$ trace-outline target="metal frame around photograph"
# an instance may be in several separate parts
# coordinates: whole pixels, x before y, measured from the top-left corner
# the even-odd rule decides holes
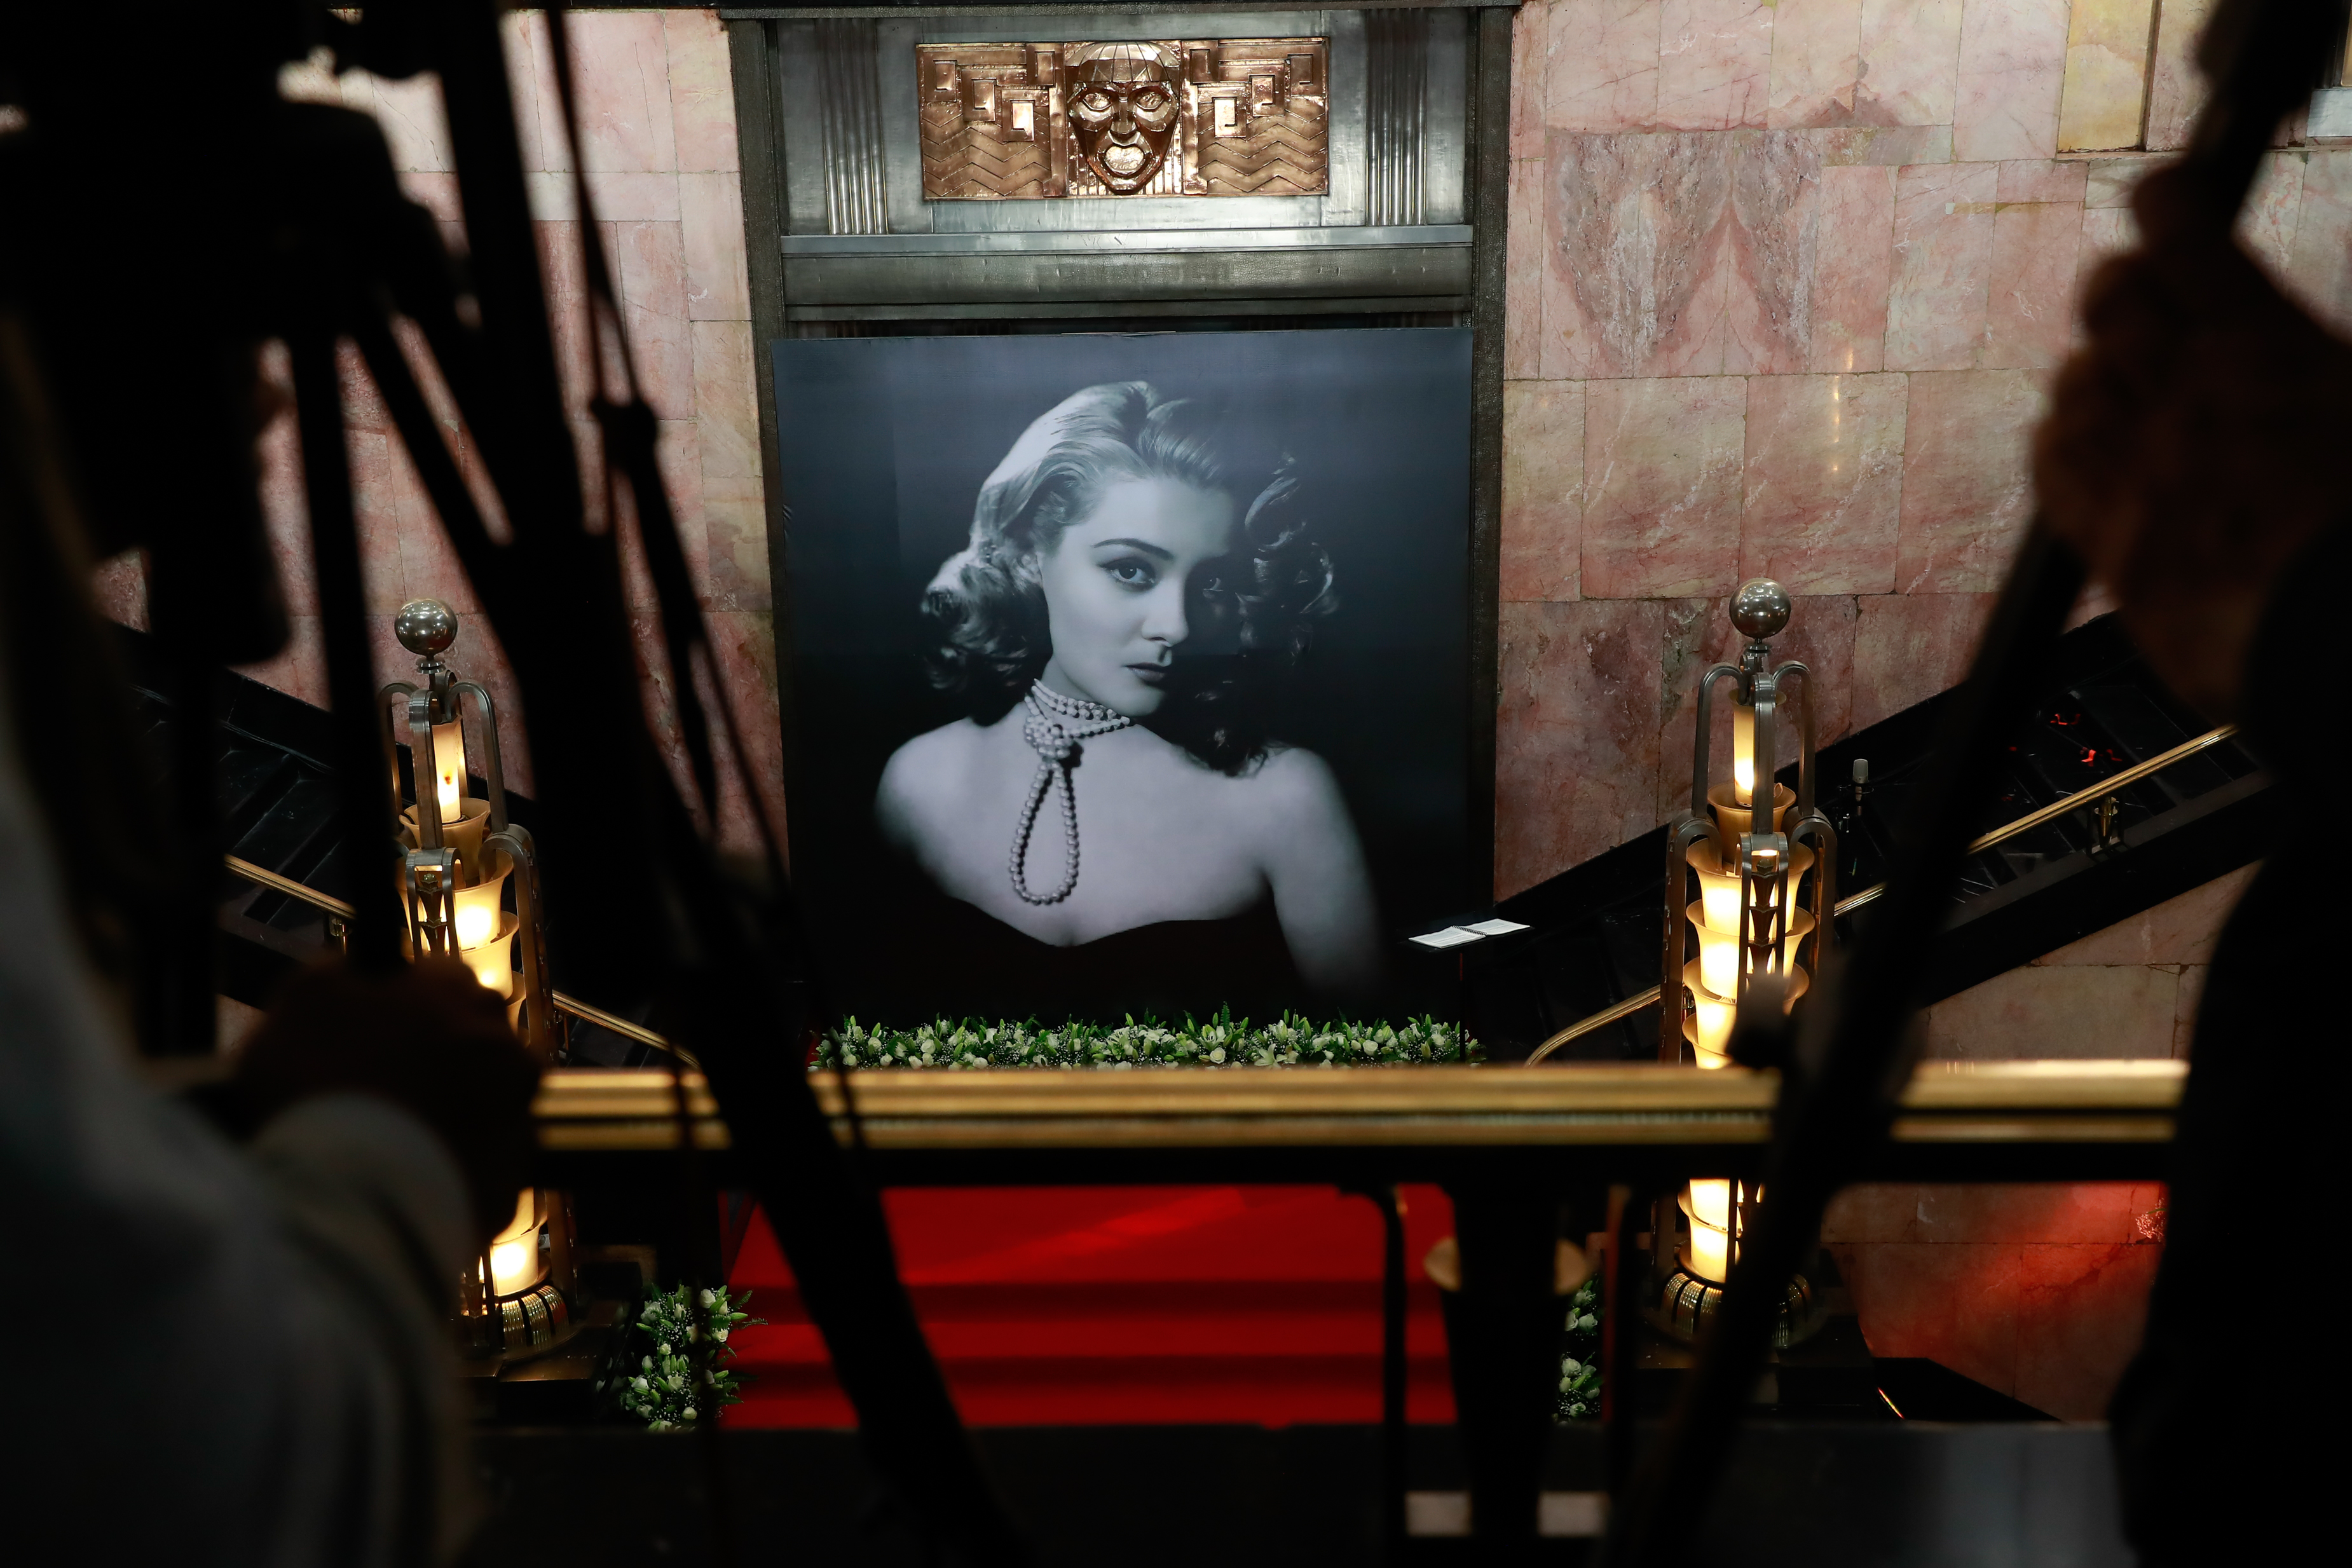
[[[1318,16],[1330,33],[1347,14],[1207,4],[1102,9],[1049,5],[1016,13],[996,6],[724,8],[737,115],[774,617],[775,654],[788,796],[801,774],[791,649],[789,510],[773,469],[780,434],[766,345],[799,332],[889,330],[891,323],[997,331],[1052,322],[1074,331],[1185,318],[1307,323],[1454,319],[1473,328],[1473,400],[1464,906],[1477,907],[1492,898],[1504,319],[1513,6],[1444,4],[1365,5],[1350,11],[1467,10],[1459,70],[1432,71],[1432,103],[1461,92],[1458,222],[1384,227],[1371,246],[1270,244],[1265,235],[1235,230],[1218,249],[1207,236],[1162,230],[1153,251],[1119,246],[1120,287],[1095,298],[1042,296],[1017,274],[994,299],[794,301],[793,272],[818,265],[877,273],[887,264],[940,265],[953,250],[890,254],[888,248],[929,240],[962,249],[970,264],[1013,259],[991,251],[1012,235],[792,236],[784,150],[791,132],[777,24],[783,21],[941,19],[942,26],[1012,35],[1046,26],[1078,34],[1111,16],[1174,35],[1268,37]],[[1032,231],[1025,266],[1051,263],[1064,275],[1085,256],[1062,250],[1071,240]],[[870,246],[866,252],[827,257],[799,247],[819,236]],[[1321,280],[1299,287],[1296,262],[1270,263],[1305,254],[1321,262]],[[1425,212],[1444,213],[1450,202],[1442,178],[1424,191]],[[1157,256],[1162,261],[1156,286],[1141,286]]]

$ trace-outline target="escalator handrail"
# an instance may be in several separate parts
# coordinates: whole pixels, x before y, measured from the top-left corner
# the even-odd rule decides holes
[[[2237,727],[2227,723],[2123,770],[2094,785],[2061,798],[1977,838],[1967,848],[1966,853],[1976,854],[2075,810],[2081,810],[2237,735]],[[1527,1059],[1527,1065],[1537,1065],[1570,1041],[1658,1004],[1663,986],[1656,985],[1566,1027],[1543,1041]],[[1874,901],[1885,892],[1887,883],[1879,883],[1839,901],[1834,912],[1841,916]]]
[[[322,912],[332,920],[350,921],[357,915],[353,904],[230,853],[223,857],[227,870],[235,875]],[[557,990],[549,994],[556,1009],[672,1056],[690,1069],[698,1070],[700,1065],[691,1053],[656,1033]]]

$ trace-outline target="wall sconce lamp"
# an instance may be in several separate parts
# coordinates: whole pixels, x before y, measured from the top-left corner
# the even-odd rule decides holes
[[[1785,628],[1793,611],[1790,596],[1778,582],[1758,578],[1739,585],[1729,604],[1729,620],[1748,639],[1736,664],[1710,667],[1699,680],[1690,805],[1668,825],[1658,1060],[1666,1063],[1694,1060],[1703,1071],[1728,1065],[1730,1040],[1742,999],[1750,997],[1793,1010],[1818,970],[1835,908],[1836,834],[1815,803],[1814,675],[1801,663],[1770,664],[1769,640]],[[1708,1178],[1686,1183],[1676,1204],[1659,1203],[1654,1228],[1655,1266],[1662,1281],[1648,1313],[1654,1322],[1678,1339],[1690,1340],[1717,1308],[1757,1195],[1743,1182]],[[1800,1276],[1790,1282],[1775,1343],[1792,1344],[1816,1327],[1810,1284]],[[1732,685],[1730,777],[1709,779],[1715,691],[1725,681]],[[1779,764],[1792,735],[1799,768],[1796,790],[1778,782]],[[1688,1242],[1675,1247],[1676,1208],[1689,1220]]]
[[[509,1022],[541,1060],[551,1060],[557,1039],[551,978],[547,969],[534,845],[529,831],[508,819],[494,700],[480,684],[459,680],[441,657],[457,639],[458,619],[441,601],[418,600],[404,604],[394,620],[395,636],[417,659],[423,685],[394,681],[379,693],[390,746],[408,742],[416,802],[402,811],[403,894],[409,956],[452,955],[467,965],[479,983],[506,1000]],[[461,1280],[459,1330],[466,1350],[478,1357],[529,1354],[569,1336],[570,1216],[560,1194],[528,1190],[520,1194],[514,1217]],[[468,759],[479,761],[484,794],[475,796]],[[402,791],[394,752],[388,747],[394,799]],[[465,699],[472,698],[475,736],[468,738]]]

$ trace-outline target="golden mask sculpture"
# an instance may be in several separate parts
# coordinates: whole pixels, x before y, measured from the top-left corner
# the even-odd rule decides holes
[[[1328,193],[1327,38],[925,45],[918,47],[924,194],[929,200],[1050,199],[1066,197],[1307,195]]]

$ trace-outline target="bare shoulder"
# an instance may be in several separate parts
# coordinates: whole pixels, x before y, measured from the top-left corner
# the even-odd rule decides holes
[[[1331,768],[1318,754],[1307,748],[1278,744],[1270,746],[1265,758],[1236,780],[1249,795],[1253,808],[1278,830],[1308,826],[1346,811],[1342,793]]]
[[[883,770],[876,799],[876,815],[886,832],[898,839],[916,824],[929,820],[961,794],[981,745],[983,730],[971,719],[961,719],[912,738],[895,750]]]

